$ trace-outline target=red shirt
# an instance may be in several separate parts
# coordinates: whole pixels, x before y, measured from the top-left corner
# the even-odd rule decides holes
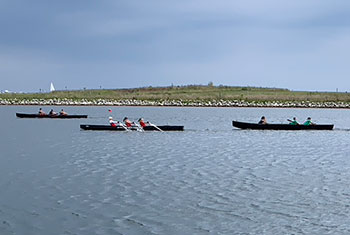
[[[117,126],[115,122],[112,120],[108,121],[110,122],[110,124],[112,127],[116,127]]]
[[[131,121],[127,120],[126,119],[125,123],[127,127],[131,127],[132,125]]]
[[[141,127],[145,127],[146,125],[144,121],[140,121],[140,123]]]

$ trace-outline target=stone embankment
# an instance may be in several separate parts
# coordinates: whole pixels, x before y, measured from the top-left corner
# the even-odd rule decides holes
[[[93,100],[83,99],[80,100],[66,99],[5,99],[0,99],[0,105],[32,105],[73,106],[77,105],[82,106],[158,106],[201,107],[265,107],[298,108],[350,108],[350,103],[344,102],[321,102],[299,101],[255,101],[233,100],[219,100],[205,101],[161,100],[156,101],[142,100],[119,100],[97,99]]]

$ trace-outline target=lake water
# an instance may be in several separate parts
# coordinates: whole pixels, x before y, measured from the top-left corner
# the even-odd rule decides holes
[[[0,234],[52,234],[208,234],[350,234],[350,110],[313,109],[221,108],[132,107],[63,107],[71,114],[88,114],[90,118],[77,120],[17,119],[14,112],[36,113],[38,106],[0,106]],[[112,116],[120,120],[127,115],[132,121],[142,117],[156,124],[185,125],[185,132],[133,132],[81,131],[78,124],[108,124],[109,108],[113,109]],[[317,123],[334,123],[336,129],[332,131],[263,131],[237,130],[231,126],[232,120],[257,122],[263,114],[269,122],[281,123],[296,115],[302,122],[310,115]]]

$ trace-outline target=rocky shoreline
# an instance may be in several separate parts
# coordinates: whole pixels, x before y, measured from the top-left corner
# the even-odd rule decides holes
[[[300,101],[255,101],[233,100],[214,100],[210,101],[172,100],[160,100],[156,101],[144,100],[118,100],[98,99],[94,100],[82,99],[80,100],[66,99],[4,99],[0,98],[0,105],[30,105],[53,106],[164,106],[187,107],[265,107],[288,108],[350,108],[350,103],[344,102],[322,102]]]

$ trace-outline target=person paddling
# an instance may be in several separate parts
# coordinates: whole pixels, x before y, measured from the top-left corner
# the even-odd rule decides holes
[[[262,116],[259,122],[257,123],[260,124],[267,124],[267,122],[265,116]]]
[[[62,108],[59,114],[64,116],[68,115]]]
[[[39,110],[38,114],[41,115],[46,115],[46,113],[41,109],[43,108],[39,108]]]
[[[288,124],[293,125],[299,125],[299,124],[296,119],[296,117],[293,117],[293,120],[286,119],[291,123]]]
[[[109,120],[109,122],[112,127],[122,126],[122,124],[118,121],[114,121],[112,117],[110,115]]]
[[[305,121],[303,125],[309,126],[310,125],[314,125],[316,124],[311,121],[311,117],[308,117],[306,121]]]
[[[51,109],[49,113],[49,115],[53,116],[57,115],[56,111],[55,113],[53,109]]]
[[[133,124],[126,116],[123,120],[123,121],[127,127],[132,127]]]
[[[147,126],[147,124],[145,123],[143,118],[140,118],[138,121],[141,127],[143,128]]]

